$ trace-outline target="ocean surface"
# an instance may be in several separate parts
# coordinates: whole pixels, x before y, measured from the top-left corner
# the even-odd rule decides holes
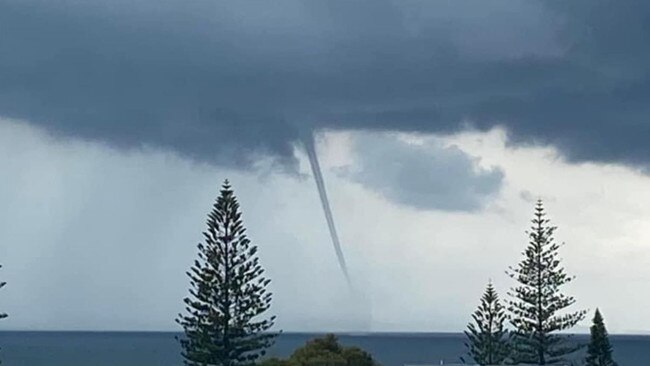
[[[175,338],[176,333],[135,332],[0,332],[0,358],[3,366],[175,366],[183,365],[179,355],[180,347]],[[340,334],[339,338],[342,344],[359,346],[373,354],[376,359],[385,366],[401,366],[405,364],[422,364],[459,363],[459,357],[465,353],[463,334],[423,333],[371,333],[369,334]],[[612,335],[610,339],[614,347],[614,355],[620,366],[650,366],[650,336],[636,336]],[[270,350],[270,355],[284,357],[290,354],[293,350],[319,334],[293,333],[284,333],[278,339],[275,346]],[[586,342],[587,336],[576,336],[577,341]]]

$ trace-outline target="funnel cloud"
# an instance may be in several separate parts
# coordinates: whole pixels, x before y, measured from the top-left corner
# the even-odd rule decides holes
[[[332,212],[329,202],[321,169],[315,149],[313,135],[310,135],[303,138],[303,142],[306,149],[312,171],[319,195],[331,238],[340,268],[348,284],[351,284],[351,282],[347,266],[336,229]]]

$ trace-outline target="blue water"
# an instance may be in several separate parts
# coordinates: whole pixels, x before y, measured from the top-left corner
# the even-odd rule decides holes
[[[100,332],[0,332],[0,358],[5,366],[155,366],[182,365],[179,345],[175,339],[176,333]],[[339,335],[342,344],[359,346],[373,354],[376,359],[385,366],[401,366],[407,363],[420,363],[439,364],[441,359],[446,363],[459,362],[459,357],[465,353],[463,334],[420,333],[416,334],[373,333],[365,335]],[[650,336],[620,336],[611,336],[616,358],[620,366],[645,366],[650,364]],[[279,337],[274,347],[270,351],[270,355],[284,357],[307,340],[313,338],[317,334],[285,333]],[[587,341],[585,336],[577,336],[578,341]]]

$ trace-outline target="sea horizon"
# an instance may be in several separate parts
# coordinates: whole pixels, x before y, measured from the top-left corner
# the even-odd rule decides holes
[[[26,366],[85,366],[89,364],[96,366],[169,366],[181,364],[180,347],[177,337],[182,335],[182,331],[86,330],[2,330],[0,334],[0,359],[5,365]],[[402,366],[406,364],[440,364],[461,363],[461,357],[466,359],[465,335],[460,332],[349,332],[333,332],[323,331],[315,332],[285,331],[279,335],[274,345],[268,350],[267,357],[287,357],[297,348],[303,345],[309,340],[327,333],[335,333],[341,344],[348,346],[357,346],[367,351],[383,366]],[[645,360],[650,359],[650,335],[621,334],[613,334],[610,338],[615,349],[615,353],[619,366],[645,366]],[[583,344],[588,341],[588,334],[573,333],[575,341]],[[582,355],[578,354],[574,357],[580,359]]]

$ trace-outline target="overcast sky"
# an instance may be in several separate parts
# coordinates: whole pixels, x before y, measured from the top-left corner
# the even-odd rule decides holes
[[[174,322],[189,284],[184,273],[192,264],[207,214],[224,178],[230,179],[241,202],[247,227],[271,279],[278,327],[285,330],[394,331],[462,331],[490,278],[503,296],[512,283],[503,270],[519,261],[536,198],[543,198],[554,224],[567,271],[578,277],[566,290],[577,298],[576,308],[601,309],[612,332],[649,332],[650,204],[650,45],[650,6],[641,1],[411,1],[245,2],[160,0],[62,1],[12,0],[0,2],[0,278],[9,283],[0,296],[0,309],[11,315],[1,326],[6,329],[178,330]],[[351,292],[340,272],[300,137],[313,132],[336,223],[355,287]]]

